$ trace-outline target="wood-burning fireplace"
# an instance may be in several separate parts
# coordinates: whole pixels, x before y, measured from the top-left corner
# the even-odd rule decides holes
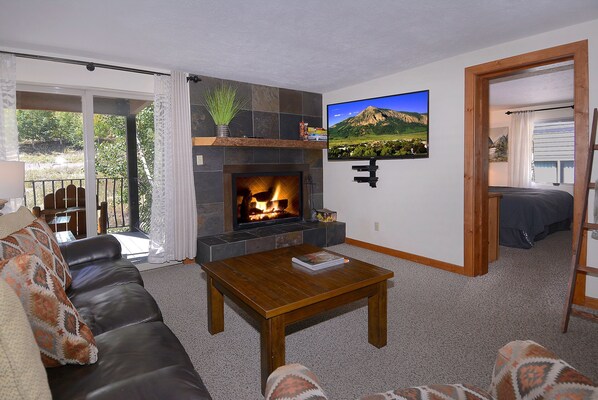
[[[302,221],[305,215],[309,215],[308,192],[304,183],[310,167],[306,164],[253,164],[251,165],[224,165],[224,206],[225,230],[229,231],[290,222]]]

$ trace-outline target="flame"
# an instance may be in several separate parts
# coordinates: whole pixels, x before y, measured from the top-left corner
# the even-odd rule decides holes
[[[249,221],[261,221],[278,219],[290,215],[294,215],[294,212],[289,207],[289,199],[285,198],[284,182],[274,181],[270,186],[269,193],[264,193],[258,196],[259,198],[266,197],[271,197],[265,201],[258,201],[253,195],[250,201],[248,212],[245,217]],[[263,190],[263,185],[256,186],[249,183],[249,190],[254,193],[261,193],[260,190]],[[241,195],[237,200],[239,208],[243,200]],[[292,214],[288,214],[290,210]]]
[[[256,208],[257,208],[264,211],[261,212],[264,214],[272,213],[276,211],[273,207],[269,209],[267,209],[267,200],[266,202],[262,202],[256,201]],[[281,184],[277,183],[272,197],[270,201],[274,201],[279,199],[281,188]]]

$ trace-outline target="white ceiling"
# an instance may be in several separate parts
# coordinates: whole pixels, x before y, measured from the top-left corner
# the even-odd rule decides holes
[[[317,92],[326,92],[473,50],[598,18],[598,0],[509,0],[491,1],[469,0],[300,0],[96,0],[0,0],[0,47],[64,55],[90,60],[106,60],[155,68],[176,69],[197,74]]]
[[[568,67],[551,72],[547,71],[537,74],[524,74],[500,81],[490,82],[490,110],[502,110],[513,109],[532,106],[558,104],[566,103],[573,104],[574,96],[574,77],[573,66],[569,65]]]

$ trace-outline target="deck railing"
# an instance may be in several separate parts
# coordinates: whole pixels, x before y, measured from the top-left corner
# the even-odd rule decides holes
[[[106,201],[108,208],[108,229],[123,228],[128,228],[130,224],[129,219],[128,188],[128,181],[126,178],[119,177],[115,178],[96,178],[96,191],[99,203]],[[25,205],[30,209],[37,206],[44,208],[43,202],[45,196],[69,185],[73,184],[79,187],[85,187],[85,179],[50,179],[46,180],[31,180],[25,181]]]

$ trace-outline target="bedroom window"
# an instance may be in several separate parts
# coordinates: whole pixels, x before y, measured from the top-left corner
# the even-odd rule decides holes
[[[543,183],[574,184],[574,123],[572,119],[560,120],[538,121],[534,123],[533,144],[532,180],[536,183]]]

